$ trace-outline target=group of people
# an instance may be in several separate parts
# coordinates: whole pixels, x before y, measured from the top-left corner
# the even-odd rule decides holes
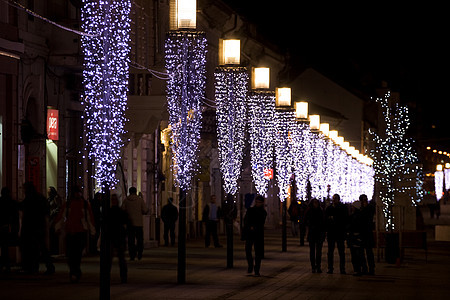
[[[312,199],[304,215],[305,221],[308,228],[308,234],[307,239],[309,243],[310,251],[310,260],[313,273],[321,273],[322,251],[322,247],[326,237],[328,248],[327,258],[328,262],[328,274],[333,274],[334,270],[334,254],[336,247],[339,257],[339,270],[341,274],[346,274],[345,245],[345,240],[350,251],[354,274],[359,276],[363,274],[373,275],[375,271],[375,266],[373,250],[374,244],[373,230],[374,226],[373,220],[375,209],[369,202],[366,195],[360,195],[359,200],[355,202],[349,207],[340,201],[340,195],[334,194],[332,198],[332,203],[324,209],[321,207],[321,203],[316,199]]]
[[[350,251],[354,275],[359,276],[364,274],[375,275],[375,264],[373,251],[374,243],[373,233],[374,225],[373,220],[375,209],[373,205],[369,203],[366,195],[360,195],[359,200],[353,203],[351,207],[341,202],[339,194],[334,194],[330,205],[324,208],[318,199],[313,198],[307,206],[290,206],[289,212],[293,223],[292,232],[294,236],[298,236],[298,229],[300,229],[301,244],[307,227],[307,239],[310,250],[310,262],[313,273],[322,273],[322,252],[323,244],[326,238],[328,245],[327,259],[328,263],[328,274],[334,274],[334,253],[337,246],[339,258],[339,269],[341,274],[346,274],[345,247],[345,240]],[[247,209],[244,219],[242,238],[245,242],[245,250],[248,267],[248,273],[254,272],[256,276],[260,276],[261,261],[264,256],[264,225],[267,214],[264,208],[264,197],[257,196],[253,205]],[[251,254],[254,247],[255,258]],[[296,229],[293,225],[299,225]],[[303,223],[306,228],[302,229]]]
[[[0,222],[1,270],[10,271],[9,246],[16,242],[20,246],[21,252],[22,268],[24,272],[35,273],[39,272],[39,261],[44,260],[46,267],[45,274],[53,274],[55,270],[50,253],[59,246],[54,240],[63,229],[66,239],[66,251],[70,281],[79,282],[81,275],[81,260],[86,244],[88,234],[110,242],[111,260],[115,252],[119,259],[120,275],[123,283],[127,282],[127,264],[125,259],[126,241],[128,239],[128,251],[130,260],[141,259],[143,252],[143,215],[147,214],[149,210],[142,197],[138,196],[135,186],[129,189],[129,196],[124,199],[120,208],[117,193],[110,196],[110,209],[104,221],[100,212],[104,195],[97,193],[92,204],[83,198],[81,189],[77,186],[73,187],[71,196],[63,204],[55,189],[50,188],[48,200],[36,190],[32,183],[28,182],[24,184],[25,198],[20,202],[14,201],[8,188],[2,188],[0,202]],[[328,274],[334,273],[334,253],[336,247],[339,257],[339,272],[345,275],[345,240],[350,250],[354,275],[374,274],[375,268],[373,249],[374,245],[373,232],[374,207],[368,203],[367,195],[361,195],[358,200],[350,207],[340,201],[340,195],[334,194],[330,205],[324,208],[318,199],[312,199],[309,204],[288,209],[292,220],[301,220],[305,228],[300,228],[301,241],[308,230],[307,239],[310,250],[310,261],[313,273],[322,273],[322,246],[326,238],[328,245]],[[242,231],[242,238],[245,242],[245,251],[248,264],[248,272],[260,276],[261,261],[264,256],[264,226],[267,215],[264,205],[264,197],[258,195],[254,200],[254,205],[247,208]],[[210,247],[211,239],[215,247],[221,247],[217,233],[218,222],[222,215],[221,208],[216,203],[214,194],[203,210],[203,219],[206,228],[205,247]],[[178,211],[171,197],[167,204],[162,208],[161,217],[164,223],[164,241],[166,246],[175,244],[175,224],[178,218]],[[102,222],[108,229],[102,238],[101,226]],[[298,234],[293,226],[293,235]]]
[[[59,240],[64,232],[65,242],[65,252],[69,269],[69,278],[71,282],[79,282],[81,275],[81,260],[86,247],[86,242],[89,235],[110,243],[111,261],[115,252],[119,259],[120,273],[122,283],[127,283],[127,266],[125,258],[126,243],[128,239],[128,249],[130,260],[141,259],[143,252],[143,216],[150,211],[142,198],[138,195],[135,187],[129,187],[129,196],[125,197],[120,207],[118,194],[111,194],[110,199],[110,208],[104,219],[101,218],[102,200],[103,194],[97,193],[94,198],[98,202],[88,201],[83,198],[81,188],[77,186],[72,187],[71,195],[67,201],[63,201],[54,188],[49,187],[49,197],[47,198],[37,191],[33,183],[27,181],[24,185],[25,198],[20,202],[12,199],[10,190],[6,187],[2,188],[0,200],[0,243],[1,249],[0,272],[11,272],[11,266],[9,251],[9,246],[19,246],[21,258],[21,271],[30,274],[38,274],[40,261],[44,261],[46,268],[45,274],[53,274],[55,270],[51,254],[57,254],[63,250],[59,248]],[[108,227],[107,234],[102,237],[101,225]]]
[[[369,203],[366,195],[360,195],[359,200],[354,202],[351,206],[342,203],[338,194],[334,194],[331,202],[327,207],[317,199],[313,198],[308,204],[300,203],[296,206],[290,205],[289,212],[293,223],[292,232],[295,237],[300,229],[300,245],[303,245],[305,236],[307,231],[306,239],[309,244],[312,273],[322,273],[322,250],[325,239],[328,245],[327,261],[328,265],[328,274],[334,274],[334,256],[336,247],[339,258],[339,272],[346,275],[345,242],[350,250],[351,258],[354,274],[359,276],[364,274],[375,275],[375,264],[373,251],[374,243],[373,231],[374,227],[373,219],[375,212],[374,206]],[[248,272],[260,276],[261,261],[264,256],[264,226],[267,215],[264,205],[264,197],[258,195],[254,200],[253,206],[248,207],[244,219],[244,225],[242,231],[242,238],[245,242],[245,250],[248,267]],[[203,214],[203,220],[206,226],[205,247],[209,247],[212,236],[215,247],[221,247],[217,235],[218,220],[221,215],[220,208],[216,204],[216,197],[212,196],[209,204],[204,207]]]

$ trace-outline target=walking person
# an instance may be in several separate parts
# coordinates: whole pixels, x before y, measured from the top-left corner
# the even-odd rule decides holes
[[[175,246],[175,226],[176,222],[178,219],[178,210],[174,204],[173,203],[173,198],[169,198],[167,204],[163,206],[161,213],[161,218],[164,224],[164,238],[165,246],[169,246],[169,235],[170,233],[170,238],[171,246]]]
[[[348,232],[347,242],[350,249],[351,261],[353,268],[355,276],[362,276],[362,259],[363,255],[362,250],[362,241],[361,236],[362,222],[362,218],[360,208],[360,201],[355,201],[351,207],[351,212],[349,217]]]
[[[374,256],[373,249],[375,245],[375,241],[373,232],[375,228],[375,225],[373,220],[375,212],[375,208],[373,204],[369,203],[368,200],[367,195],[363,194],[359,197],[361,204],[361,232],[362,262],[361,260],[362,268],[362,273],[364,274],[375,275],[375,261]]]
[[[291,230],[293,238],[298,236],[299,224],[299,205],[296,200],[292,201],[288,209],[288,212],[290,217],[291,225]]]
[[[120,272],[121,283],[127,283],[127,263],[125,258],[126,242],[126,225],[128,220],[126,212],[122,210],[119,206],[119,200],[117,194],[111,194],[111,207],[108,216],[108,232],[110,236],[105,240],[110,241],[110,248],[111,252],[110,256],[111,260],[110,266],[112,266],[112,260],[114,256],[114,253],[116,253],[118,259]]]
[[[205,247],[208,248],[210,244],[211,235],[212,236],[214,245],[217,249],[223,246],[219,243],[218,235],[217,234],[217,230],[219,219],[221,215],[221,209],[216,204],[216,196],[212,195],[210,199],[210,204],[205,206],[203,210],[202,217],[203,222],[205,222],[206,231],[205,234]]]
[[[50,212],[49,213],[49,250],[51,254],[59,254],[59,236],[55,230],[55,220],[61,209],[62,205],[62,200],[55,188],[56,187],[51,186],[48,190],[48,196],[47,200],[49,207]]]
[[[245,240],[245,249],[246,257],[248,265],[248,273],[252,273],[254,271],[255,276],[260,276],[260,271],[261,261],[264,255],[264,226],[267,215],[267,213],[264,207],[264,197],[259,195],[255,199],[255,205],[247,209],[244,219],[243,239]],[[254,247],[255,256],[253,261],[252,248]]]
[[[102,205],[102,200],[103,194],[99,192],[96,192],[91,200],[90,198],[91,209],[92,209],[95,225],[96,233],[95,235],[90,237],[90,243],[89,247],[90,247],[89,251],[90,253],[99,254],[99,249],[101,226],[101,219],[102,209],[101,211]]]
[[[346,229],[348,221],[348,211],[346,206],[340,201],[340,197],[338,194],[334,194],[332,198],[332,204],[327,207],[325,211],[325,222],[327,235],[328,251],[328,274],[333,274],[334,255],[335,245],[338,249],[339,259],[340,274],[346,274],[345,267],[345,249]]]
[[[19,229],[19,216],[18,203],[12,199],[10,191],[8,187],[3,187],[1,191],[0,204],[0,249],[1,253],[0,264],[0,272],[10,273],[11,268],[11,264],[9,254],[9,247],[15,244],[17,241]]]
[[[128,249],[130,260],[134,261],[137,256],[138,261],[142,258],[143,250],[143,215],[148,214],[149,210],[143,198],[137,195],[137,191],[136,187],[129,187],[129,196],[125,198],[122,205],[122,209],[127,213],[128,217],[127,231],[128,239]]]
[[[81,188],[75,185],[72,189],[72,194],[68,201],[64,203],[56,221],[56,228],[59,229],[63,227],[66,234],[66,245],[69,270],[69,278],[72,283],[77,283],[80,279],[82,274],[81,269],[81,262],[83,251],[86,247],[86,243],[88,232],[91,236],[95,235],[95,230],[93,214],[89,202],[83,198]]]
[[[52,274],[55,272],[55,268],[52,262],[46,242],[48,236],[49,208],[46,197],[38,192],[32,182],[25,182],[24,185],[25,198],[19,205],[21,216],[21,229],[20,234],[22,261],[22,265],[23,271],[29,274],[37,274],[39,271],[39,264],[41,257],[46,266],[45,274]]]
[[[310,260],[312,271],[312,273],[322,273],[321,265],[322,259],[322,250],[323,244],[325,237],[325,225],[324,214],[319,202],[317,198],[313,198],[306,211],[305,216],[305,220],[308,228],[308,232],[307,239],[309,243],[310,253]]]

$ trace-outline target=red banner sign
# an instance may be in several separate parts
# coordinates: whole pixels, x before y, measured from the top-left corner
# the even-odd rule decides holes
[[[48,109],[47,112],[47,135],[48,139],[54,140],[58,140],[59,132],[59,123],[58,110],[54,109]]]
[[[264,178],[268,179],[269,180],[273,178],[273,169],[264,169]]]

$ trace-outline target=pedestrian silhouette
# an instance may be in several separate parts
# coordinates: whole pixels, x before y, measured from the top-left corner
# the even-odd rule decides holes
[[[29,274],[37,274],[39,271],[39,264],[41,257],[46,266],[45,274],[53,274],[55,270],[47,245],[46,241],[48,234],[48,225],[50,212],[47,200],[41,193],[37,192],[33,182],[26,182],[24,185],[25,198],[20,204],[19,208],[22,215],[20,238],[21,242],[22,266],[23,271]]]
[[[102,198],[102,193],[98,192],[93,195],[95,196],[90,200],[90,202],[92,211],[95,224],[96,233],[95,236],[92,236],[90,242],[90,253],[94,253],[97,254],[99,253],[98,248],[100,247],[97,247],[99,243],[100,233],[101,216]]]
[[[290,218],[291,224],[291,228],[292,236],[294,237],[298,236],[299,224],[299,209],[300,211],[299,204],[298,205],[297,201],[293,200],[290,205],[288,209],[288,211]]]
[[[127,264],[125,259],[126,241],[126,226],[128,219],[126,212],[119,207],[119,200],[117,194],[111,194],[111,207],[108,216],[108,232],[110,236],[105,240],[109,240],[111,244],[111,256],[110,254],[111,261],[110,266],[112,266],[112,260],[115,254],[117,255],[119,264],[121,283],[127,283]]]
[[[375,212],[375,208],[373,204],[368,202],[368,198],[365,194],[361,194],[359,198],[361,205],[361,243],[362,251],[361,264],[361,270],[363,274],[375,275],[375,263],[373,249],[375,245],[374,233],[375,225],[373,220]]]
[[[19,226],[19,216],[18,203],[12,199],[10,191],[8,187],[3,187],[1,191],[0,204],[0,249],[1,253],[0,264],[0,272],[10,273],[11,267],[11,263],[9,255],[9,247],[15,245],[16,245],[18,236]]]
[[[59,234],[56,233],[55,228],[55,220],[61,209],[62,205],[62,199],[58,194],[55,187],[51,186],[48,190],[48,196],[47,200],[49,207],[50,212],[49,215],[49,248],[50,254],[59,254]]]
[[[71,282],[75,283],[79,281],[82,275],[81,268],[81,262],[83,251],[86,247],[87,235],[95,235],[96,230],[95,230],[93,214],[91,208],[90,203],[83,198],[81,188],[75,185],[72,189],[72,194],[68,201],[64,204],[57,218],[55,227],[58,231],[63,226],[66,234],[67,261],[69,268],[69,278]]]
[[[318,199],[313,198],[310,203],[306,211],[305,216],[305,222],[308,228],[308,232],[307,239],[309,244],[310,252],[310,261],[313,274],[314,273],[322,273],[321,265],[322,259],[322,250],[323,244],[325,237],[325,225],[324,214],[319,202]]]
[[[149,210],[142,197],[137,195],[137,189],[134,187],[129,187],[129,196],[125,198],[122,205],[122,209],[125,210],[128,216],[127,232],[128,238],[128,249],[130,260],[134,261],[137,255],[138,260],[142,259],[143,247],[143,215],[147,214]]]
[[[208,248],[210,244],[211,237],[212,235],[214,245],[217,249],[223,246],[219,243],[217,232],[217,228],[219,220],[221,216],[221,208],[216,205],[216,196],[211,194],[210,204],[206,204],[203,210],[202,216],[202,220],[205,224],[205,247]]]
[[[264,208],[264,197],[259,195],[255,199],[255,205],[248,208],[245,215],[244,220],[243,236],[242,237],[245,241],[245,249],[246,257],[248,265],[248,273],[252,273],[254,271],[255,276],[260,276],[261,261],[264,256],[264,226],[267,214],[266,210]],[[255,256],[253,261],[252,248],[254,248]]]
[[[362,249],[362,235],[361,233],[363,225],[363,221],[360,209],[361,201],[355,201],[350,208],[351,212],[349,216],[349,219],[347,235],[347,243],[350,250],[351,260],[355,277],[356,276],[362,276],[362,260],[363,254]]]
[[[328,251],[327,255],[328,259],[328,274],[332,274],[334,270],[333,263],[334,265],[334,250],[336,245],[338,249],[339,259],[340,273],[345,275],[345,246],[346,232],[348,220],[348,211],[346,206],[340,201],[340,197],[338,194],[334,194],[332,198],[332,204],[327,207],[325,211],[325,216],[327,237]]]
[[[169,233],[170,235],[170,241],[172,246],[174,246],[175,242],[175,224],[178,219],[178,211],[176,207],[173,203],[173,198],[169,198],[167,204],[163,206],[161,213],[161,218],[164,224],[164,238],[165,246],[169,246]]]

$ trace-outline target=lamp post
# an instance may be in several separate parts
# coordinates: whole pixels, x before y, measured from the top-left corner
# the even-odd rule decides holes
[[[130,18],[131,0],[106,0],[101,2],[95,1],[84,1],[81,10],[81,21],[84,32],[81,42],[84,56],[83,81],[84,87],[84,95],[83,99],[85,132],[87,138],[89,150],[89,157],[94,161],[95,167],[94,177],[96,186],[105,194],[103,214],[100,262],[100,284],[99,299],[110,299],[110,245],[107,222],[109,206],[109,189],[117,183],[115,175],[117,163],[121,157],[121,150],[123,143],[124,126],[126,121],[125,115],[128,86],[128,72],[130,45]]]
[[[450,163],[445,163],[444,176],[444,183],[445,191],[443,192],[447,193],[447,192],[450,188]]]
[[[435,185],[435,192],[437,201],[439,201],[441,198],[443,194],[444,182],[444,177],[443,166],[442,164],[438,164],[437,166],[436,164],[435,179],[434,177]]]
[[[205,93],[206,81],[206,49],[207,43],[204,32],[196,31],[196,0],[170,0],[170,30],[166,36],[165,51],[166,69],[170,75],[167,84],[167,91],[169,123],[172,129],[172,141],[171,145],[173,156],[173,171],[175,178],[175,183],[179,188],[179,221],[178,244],[178,266],[177,283],[185,283],[186,278],[186,192],[191,186],[191,182],[196,165],[198,146],[200,138],[201,118],[201,107],[200,102]]]
[[[219,67],[217,67],[214,74],[215,78],[215,97],[217,105],[216,113],[217,121],[219,159],[226,197],[223,208],[226,227],[227,239],[227,268],[233,268],[233,222],[236,217],[236,205],[234,197],[238,190],[238,180],[240,176],[244,149],[244,141],[246,118],[246,99],[248,87],[248,77],[247,68],[239,66],[240,60],[240,41],[236,39],[219,39]]]
[[[274,128],[273,124],[275,116],[275,93],[270,89],[270,69],[265,67],[259,67],[257,68],[252,68],[252,89],[248,95],[248,116],[249,139],[251,150],[251,155],[252,177],[256,190],[259,195],[266,196],[269,182],[265,175],[265,171],[273,169]]]
[[[308,102],[302,101],[300,102],[295,102],[294,105],[295,109],[296,125],[293,136],[294,140],[293,147],[293,162],[297,195],[296,195],[299,200],[307,201],[309,193],[307,189],[308,185],[310,164],[311,146],[310,132],[308,116]]]
[[[292,171],[293,156],[292,151],[294,122],[295,118],[294,112],[291,106],[291,89],[287,87],[280,87],[282,88],[277,88],[275,93],[276,99],[275,103],[276,107],[275,117],[276,123],[276,141],[275,146],[276,170],[276,174],[279,191],[279,197],[282,204],[282,251],[287,252],[286,218],[287,212],[287,202],[286,204]]]

